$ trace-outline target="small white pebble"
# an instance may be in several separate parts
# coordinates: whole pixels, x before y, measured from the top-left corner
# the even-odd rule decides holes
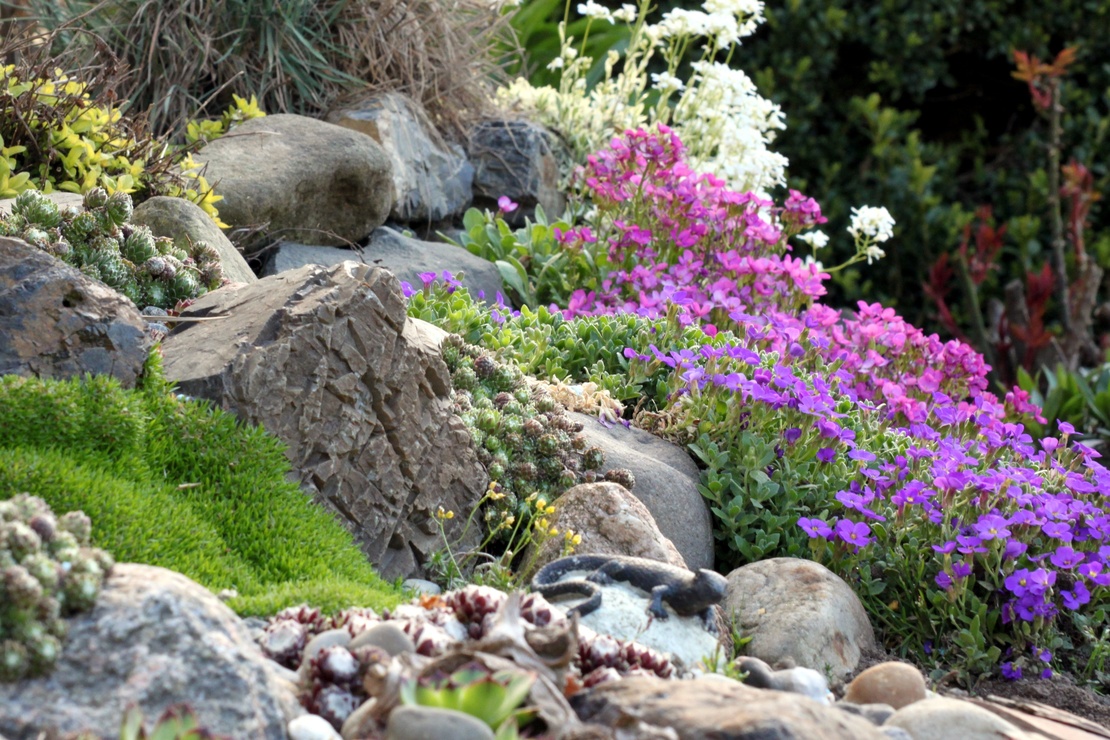
[[[341,735],[333,728],[331,724],[321,717],[313,714],[305,714],[290,721],[287,726],[288,735],[290,740],[342,740]]]

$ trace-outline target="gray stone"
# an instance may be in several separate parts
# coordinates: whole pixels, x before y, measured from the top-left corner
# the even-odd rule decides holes
[[[322,651],[330,647],[338,646],[347,647],[352,643],[352,637],[349,631],[343,627],[324,631],[316,635],[306,644],[302,653],[301,668],[307,670],[308,663],[315,658]]]
[[[264,226],[269,236],[311,244],[335,246],[356,243],[384,222],[392,206],[393,191],[391,166],[384,150],[371,138],[352,130],[310,118],[288,114],[276,114],[250,120],[238,125],[233,135],[221,137],[206,145],[193,157],[197,163],[207,166],[204,175],[222,199],[218,204],[221,220],[233,227]]]
[[[817,703],[797,694],[752,688],[735,681],[704,678],[680,681],[667,680],[646,676],[635,676],[603,684],[575,695],[571,702],[581,720],[613,727],[631,726],[637,721],[660,728],[672,728],[680,740],[770,740],[883,740],[880,731],[865,720]]]
[[[133,387],[142,371],[152,345],[145,321],[132,302],[100,282],[21,240],[0,237],[0,373],[60,379],[80,377],[87,373],[112,375],[125,387]]]
[[[390,712],[384,740],[493,740],[495,734],[485,723],[475,717],[455,710],[421,706],[399,706]]]
[[[207,213],[197,205],[183,198],[159,196],[150,199],[136,206],[131,219],[132,223],[146,225],[155,236],[168,237],[179,243],[192,243],[204,242],[215,249],[219,254],[225,278],[231,282],[242,283],[256,282],[257,278],[244,258]]]
[[[327,121],[368,135],[380,144],[390,159],[393,173],[394,204],[389,217],[402,223],[439,221],[462,213],[472,200],[474,169],[459,146],[445,141],[437,132],[420,106],[405,95],[395,92],[374,94],[366,100],[328,113]]]
[[[359,633],[350,644],[351,650],[369,645],[379,647],[391,656],[414,652],[416,648],[411,637],[404,632],[401,627],[391,621],[385,621],[371,626]]]
[[[89,730],[99,737],[118,737],[122,714],[131,703],[138,706],[149,724],[171,705],[186,702],[194,709],[199,722],[212,732],[234,738],[286,739],[286,723],[304,712],[296,701],[296,687],[273,670],[278,666],[262,655],[239,618],[210,592],[179,573],[139,564],[116,564],[93,610],[68,620],[69,632],[55,670],[48,676],[0,686],[0,732],[13,740],[32,740],[44,734]]]
[[[389,228],[384,227],[374,230],[368,246],[354,250],[342,248],[311,246],[282,241],[268,256],[261,273],[263,277],[274,275],[311,264],[331,266],[347,260],[354,260],[383,267],[418,291],[422,286],[420,272],[435,272],[440,276],[445,269],[456,276],[462,275],[460,280],[474,298],[493,304],[498,293],[503,291],[500,273],[494,264],[471,253],[464,248],[444,242],[427,242],[405,236]]]
[[[461,420],[452,413],[450,376],[439,350],[442,332],[429,330],[426,323],[408,319],[398,280],[383,269],[346,261],[331,268],[309,266],[264,279],[234,291],[216,291],[199,299],[185,314],[190,316],[227,315],[227,320],[193,323],[168,335],[163,346],[165,372],[183,394],[205,398],[280,437],[303,489],[336,513],[386,579],[411,576],[442,543],[434,516],[439,507],[458,512],[470,511],[484,492],[488,481]],[[448,535],[454,541],[462,529],[461,516],[449,522]]]
[[[858,597],[846,583],[822,565],[808,560],[789,558],[774,558],[743,566],[728,574],[729,587],[723,606],[742,633],[752,638],[745,648],[746,653],[772,664],[790,660],[828,675],[835,682],[841,681],[856,668],[863,650],[875,648],[875,638],[869,619]]]
[[[617,424],[606,428],[596,417],[577,413],[568,413],[569,417],[581,423],[589,445],[601,447],[605,454],[603,472],[618,468],[627,468],[633,472],[636,482],[630,492],[647,507],[661,533],[672,542],[690,569],[713,568],[714,559],[711,515],[707,504],[698,490],[699,469],[683,448],[645,431]]]
[[[318,715],[306,714],[291,721],[288,725],[288,732],[289,740],[342,740],[341,736],[328,721]]]
[[[899,728],[905,731],[915,740],[951,740],[956,737],[962,740],[1033,740],[1041,735],[1026,732],[988,710],[968,702],[946,697],[936,697],[913,703],[895,712],[886,722],[885,726]]]
[[[437,595],[442,593],[442,588],[434,582],[424,579],[409,578],[402,582],[402,590],[419,595]]]
[[[515,226],[523,224],[524,218],[534,215],[536,205],[540,205],[551,220],[561,217],[566,206],[566,200],[561,188],[559,162],[561,145],[555,135],[540,125],[524,120],[487,120],[479,123],[470,131],[467,147],[468,155],[475,169],[474,182],[474,203],[476,207],[497,210],[497,200],[504,195],[519,205],[518,209],[506,217]]]

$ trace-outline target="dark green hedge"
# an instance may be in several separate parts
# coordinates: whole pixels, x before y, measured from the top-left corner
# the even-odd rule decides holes
[[[829,229],[841,259],[849,255],[846,228],[853,205],[885,205],[899,222],[886,259],[836,284],[833,298],[839,301],[882,300],[921,325],[933,311],[920,289],[928,268],[938,255],[957,246],[962,228],[978,205],[992,203],[1000,223],[1010,221],[1002,272],[985,289],[997,296],[1004,281],[1044,264],[1050,241],[1045,207],[1044,126],[1031,105],[1025,84],[1011,78],[1013,48],[1050,60],[1065,46],[1079,45],[1079,58],[1065,82],[1064,161],[1073,155],[1091,169],[1101,190],[1107,190],[1110,161],[1110,4],[1096,0],[1063,0],[1049,4],[1008,0],[825,0],[818,2],[772,0],[766,7],[768,21],[735,57],[736,63],[755,79],[762,93],[782,105],[789,125],[776,145],[790,160],[790,184],[819,200],[830,219]],[[1095,206],[1088,248],[1104,266],[1110,263],[1110,208]]]

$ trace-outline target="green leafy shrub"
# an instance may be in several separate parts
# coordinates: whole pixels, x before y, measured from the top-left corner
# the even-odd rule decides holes
[[[21,493],[7,500],[0,500],[0,682],[17,680],[50,671],[60,653],[66,625],[62,617],[91,609],[100,591],[105,576],[115,562],[106,551],[90,547],[90,521],[82,511],[71,511],[57,518],[43,499]]]
[[[512,363],[524,374],[541,379],[572,383],[593,382],[621,403],[635,402],[646,397],[650,411],[662,407],[667,392],[664,371],[656,369],[644,376],[642,366],[633,366],[623,354],[625,346],[647,351],[649,344],[692,346],[696,339],[691,331],[686,341],[672,323],[628,314],[581,317],[571,321],[542,305],[534,310],[525,305],[517,312],[503,306],[491,307],[473,300],[465,288],[430,281],[425,290],[413,292],[409,298],[409,315],[430,322],[492,353],[500,360]]]
[[[0,220],[0,234],[18,237],[75,267],[124,295],[139,307],[173,308],[179,301],[195,298],[220,285],[224,279],[219,253],[205,242],[178,245],[168,238],[155,238],[147,227],[128,224],[133,209],[130,195],[118,191],[110,195],[102,188],[93,188],[85,196],[82,210],[61,208],[37,190],[23,191],[15,200],[10,218]]]
[[[447,240],[498,266],[503,281],[512,291],[512,299],[516,305],[537,306],[555,304],[565,305],[575,290],[588,289],[596,282],[598,272],[594,253],[584,249],[575,252],[562,248],[558,241],[559,234],[570,230],[570,224],[561,220],[550,224],[542,208],[537,205],[534,223],[527,218],[522,228],[512,230],[499,212],[495,214],[471,208],[464,214],[462,231],[457,241]],[[507,199],[501,199],[510,212],[517,207]]]
[[[279,442],[259,428],[245,426],[230,415],[202,402],[179,399],[166,392],[155,362],[145,390],[126,391],[110,378],[95,377],[65,382],[31,380],[8,375],[0,379],[0,499],[30,490],[58,509],[82,509],[94,520],[92,542],[111,550],[120,560],[155,564],[181,572],[214,590],[235,589],[240,595],[229,603],[241,614],[265,614],[306,600],[332,610],[359,604],[380,608],[395,603],[399,596],[378,578],[345,529],[286,478],[289,467]]]

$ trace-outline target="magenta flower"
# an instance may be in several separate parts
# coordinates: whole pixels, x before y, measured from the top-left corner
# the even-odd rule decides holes
[[[498,207],[501,212],[505,214],[511,213],[518,208],[518,204],[514,202],[507,196],[502,195],[498,200]]]

